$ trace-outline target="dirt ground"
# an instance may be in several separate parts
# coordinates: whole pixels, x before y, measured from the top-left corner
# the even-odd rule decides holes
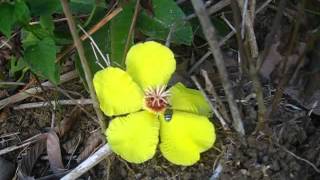
[[[268,126],[268,130],[266,134],[249,135],[240,140],[235,133],[224,131],[216,120],[213,120],[217,130],[217,141],[214,148],[202,154],[201,161],[190,167],[186,167],[174,166],[164,159],[159,152],[152,160],[145,163],[137,165],[128,163],[116,156],[112,155],[98,165],[81,179],[105,179],[215,179],[214,176],[219,174],[220,179],[224,180],[237,179],[269,179],[276,180],[291,179],[295,180],[308,179],[316,179],[320,178],[319,174],[310,164],[320,167],[320,156],[319,141],[320,129],[319,116],[315,115],[308,116],[306,110],[292,108],[285,98],[278,110],[267,122]],[[0,123],[1,127],[0,134],[4,135],[15,133],[19,133],[9,139],[2,138],[1,146],[6,147],[17,144],[22,141],[37,134],[46,132],[50,126],[51,116],[51,112],[49,108],[37,108],[39,109],[15,110],[11,109],[6,111],[8,114],[6,118],[2,118]],[[90,119],[83,113],[79,112],[78,117],[69,132],[60,140],[63,160],[64,164],[69,164],[69,168],[73,168],[77,165],[76,158],[92,140],[90,137],[98,128],[98,124]],[[47,177],[44,179],[50,179],[50,167],[46,153],[43,152],[35,164],[31,174],[36,177]],[[31,146],[25,148],[16,150],[0,156],[13,164],[17,165],[18,160],[25,156],[29,156]],[[255,119],[251,119],[252,115],[247,115],[245,119],[248,134],[252,133],[253,128],[255,125]],[[56,114],[61,119],[72,110],[72,107],[61,107]],[[255,109],[254,105],[248,103],[244,108],[244,114],[254,113]],[[74,156],[70,162],[68,161],[72,155]],[[93,111],[89,107],[88,111]],[[222,168],[220,172],[218,167]]]

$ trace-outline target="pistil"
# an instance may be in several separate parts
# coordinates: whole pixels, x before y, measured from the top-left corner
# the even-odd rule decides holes
[[[168,103],[169,91],[166,91],[166,86],[159,86],[155,88],[148,88],[145,92],[145,103],[146,107],[155,112],[161,112],[165,110],[168,105]]]

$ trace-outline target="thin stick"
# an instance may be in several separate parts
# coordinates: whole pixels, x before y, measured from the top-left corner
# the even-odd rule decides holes
[[[89,39],[91,41],[90,44],[97,50],[99,54],[106,64],[108,66],[110,66],[110,62],[106,59],[102,52],[92,37],[79,25],[78,26]],[[96,57],[96,54],[95,55]]]
[[[225,16],[224,13],[222,13],[221,18],[221,19],[225,21],[225,22],[232,31],[236,32],[235,28],[233,26],[230,22]]]
[[[112,151],[111,150],[108,144],[106,144],[103,146],[97,151],[83,162],[74,169],[68,174],[62,178],[60,179],[63,180],[72,180],[76,179],[85,173],[96,165],[103,160],[109,155],[110,155]]]
[[[242,39],[244,38],[245,26],[246,19],[247,15],[248,1],[249,0],[238,0],[238,2],[242,10],[242,16],[241,31],[241,35]]]
[[[265,116],[266,108],[264,104],[262,87],[258,77],[258,75],[253,61],[254,57],[249,51],[248,48],[242,40],[241,35],[240,28],[241,28],[239,16],[240,16],[240,11],[236,3],[237,2],[232,1],[231,4],[232,9],[233,13],[233,17],[235,24],[236,29],[237,31],[236,35],[240,54],[240,59],[248,64],[249,68],[249,75],[253,82],[255,93],[256,91],[256,97],[258,105],[258,122],[255,131],[256,132],[263,129],[265,124]]]
[[[118,8],[117,8],[110,13],[109,13],[94,26],[88,31],[88,34],[91,35],[95,33],[97,31],[107,23],[114,17],[122,11],[122,8],[120,7]],[[75,44],[71,44],[73,45],[68,46],[62,53],[58,55],[56,62],[59,62],[64,56],[68,54],[75,48]],[[82,35],[81,38],[82,41],[86,40],[89,37],[85,35]]]
[[[60,0],[61,4],[62,4],[63,10],[65,15],[68,20],[68,25],[72,35],[76,49],[77,49],[82,66],[84,71],[87,84],[88,84],[89,90],[90,95],[93,102],[93,106],[99,120],[100,125],[102,132],[104,132],[106,127],[105,122],[104,116],[101,111],[99,107],[99,105],[95,92],[92,81],[92,74],[91,69],[90,69],[86,58],[84,53],[84,49],[78,34],[77,31],[75,23],[73,19],[72,14],[70,10],[69,5],[67,0]]]
[[[175,25],[176,27],[175,22],[171,27],[169,31],[168,36],[167,36],[165,45],[168,47],[170,47],[170,43],[171,43],[172,36],[176,28]]]
[[[230,4],[230,0],[224,0],[220,1],[208,8],[207,10],[210,15],[215,13],[219,11],[224,8]],[[197,14],[190,14],[192,15],[188,15],[186,18],[186,20],[189,20],[197,16],[195,15]]]
[[[82,105],[93,104],[92,100],[90,99],[79,99],[75,100],[65,100],[51,101],[51,102],[53,106],[60,105],[75,105],[77,104]],[[19,105],[14,107],[13,109],[16,110],[24,109],[41,108],[50,106],[49,102],[43,101],[45,102],[37,102],[22,104]]]
[[[18,33],[19,32],[16,32],[13,34],[6,40],[5,41],[1,40],[2,44],[0,45],[0,49],[5,46],[9,48],[10,49],[12,49],[12,47],[8,44],[11,39],[15,37]]]
[[[220,122],[222,126],[225,131],[229,131],[230,129],[227,124],[223,118],[220,113],[210,100],[206,93],[205,93],[204,89],[203,89],[195,76],[191,76],[191,78],[192,80],[200,91],[202,93],[206,100],[209,104],[212,110]]]
[[[247,37],[250,47],[250,53],[253,58],[257,58],[259,54],[258,47],[256,40],[255,34],[253,26],[253,22],[251,18],[251,16],[247,15],[248,4],[248,0],[238,0],[238,3],[241,8],[242,14],[241,34],[241,38],[244,39],[244,33],[246,29],[247,31]]]
[[[58,19],[54,19],[53,22],[56,23],[67,21],[67,18],[60,18]],[[30,22],[29,25],[36,25],[40,24],[40,21],[32,21],[34,22]],[[84,18],[90,16],[88,15],[79,15],[81,16],[77,16],[77,18]]]
[[[131,24],[129,30],[125,46],[121,62],[121,65],[124,65],[127,52],[129,47],[130,41],[131,40],[134,29],[138,15],[139,11],[140,4],[140,0],[137,0],[136,3],[134,12]]]
[[[195,0],[191,0],[192,3],[196,13],[197,14],[201,24],[203,31],[208,42],[213,55],[215,60],[216,65],[218,69],[222,82],[228,101],[233,119],[233,125],[235,129],[240,135],[244,135],[245,133],[241,117],[238,108],[234,99],[232,88],[230,81],[229,81],[227,72],[221,50],[218,43],[216,35],[216,31],[212,24],[210,19],[205,9],[204,5],[202,1]]]
[[[104,67],[100,62],[98,57],[94,46],[92,42],[90,42],[91,47],[93,52],[96,59],[96,64],[98,64],[102,70],[103,68],[104,70]]]
[[[189,75],[193,73],[198,67],[199,66],[212,54],[211,51],[209,51],[201,57],[190,69],[188,72]]]
[[[0,86],[4,86],[2,85],[9,86],[22,86],[26,85],[26,83],[20,82],[0,82]]]
[[[98,120],[89,113],[85,108],[78,104],[74,104],[83,111],[88,117],[94,121],[98,122]],[[70,95],[67,91],[59,87],[56,87],[57,90],[70,99],[70,100],[75,101],[75,99],[71,96]],[[82,95],[81,97],[83,98]]]
[[[230,118],[227,112],[227,110],[224,104],[218,95],[214,87],[214,86],[209,77],[207,71],[206,71],[202,69],[201,71],[201,75],[202,75],[205,81],[206,86],[205,86],[208,93],[212,95],[215,99],[217,103],[221,110],[221,113],[224,118],[229,123],[231,123]]]
[[[10,104],[16,103],[25,99],[35,94],[43,92],[41,88],[39,87],[34,87],[18,93],[7,98],[0,100],[0,110],[4,108],[6,106]],[[76,78],[77,77],[78,77],[76,71],[71,71],[67,73],[60,76],[60,82],[61,84]],[[51,82],[47,81],[45,83],[44,81],[41,85],[45,87],[54,87],[54,86]]]
[[[199,60],[192,66],[188,72],[188,74],[193,74],[191,73],[195,71],[194,70],[198,68],[198,66],[200,66],[204,61],[205,60],[209,57],[210,54],[211,56],[211,51],[208,51],[207,53],[200,58],[200,60]],[[229,33],[223,38],[219,41],[219,47],[223,46],[226,42],[228,40],[234,35],[237,33],[234,31],[232,31]],[[263,9],[267,7],[267,5],[273,0],[269,0],[264,3],[256,10],[255,14],[256,14],[260,13]],[[230,5],[230,0],[229,3]],[[221,0],[220,2],[222,2]]]
[[[26,140],[22,143],[18,145],[14,145],[0,150],[0,156],[5,154],[16,150],[27,146],[36,142],[45,138],[46,138],[46,134],[38,134]]]
[[[300,157],[294,153],[290,151],[285,147],[280,145],[280,144],[275,143],[277,146],[281,148],[281,149],[289,154],[295,158],[306,163],[312,167],[317,173],[320,173],[320,169],[317,168],[317,166],[308,160],[304,158]]]

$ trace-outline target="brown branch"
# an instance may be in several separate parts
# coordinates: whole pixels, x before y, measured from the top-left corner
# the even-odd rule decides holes
[[[0,100],[0,110],[4,108],[6,106],[10,104],[16,103],[21,101],[35,94],[43,92],[41,88],[39,87],[32,87],[34,88],[27,89],[20,92],[4,99]],[[75,70],[66,73],[60,76],[60,84],[67,82],[78,77],[76,72]],[[48,81],[46,81],[41,84],[41,85],[45,87],[54,87],[55,85]]]
[[[65,16],[66,16],[70,31],[74,41],[75,46],[78,52],[79,56],[85,75],[86,81],[88,85],[89,89],[89,92],[93,102],[93,106],[96,112],[100,125],[102,132],[104,132],[106,127],[105,122],[104,116],[101,111],[99,107],[99,105],[95,92],[92,81],[92,73],[90,69],[86,58],[84,53],[84,49],[78,34],[77,31],[75,23],[70,10],[69,5],[67,0],[60,0],[60,1],[62,5]]]
[[[263,129],[265,124],[265,118],[266,108],[264,104],[262,87],[260,81],[258,77],[258,74],[254,64],[253,60],[255,57],[255,55],[251,54],[249,48],[253,46],[250,45],[246,46],[244,42],[243,42],[241,38],[240,27],[240,11],[235,1],[231,1],[231,6],[233,14],[233,18],[235,23],[236,32],[236,36],[240,53],[240,55],[241,59],[247,63],[249,67],[248,67],[250,78],[252,79],[254,88],[257,96],[256,97],[258,105],[258,124],[257,124],[255,132],[259,132],[258,131]]]
[[[252,57],[257,58],[259,53],[258,50],[258,46],[257,44],[255,35],[253,26],[254,26],[252,17],[253,17],[255,13],[249,13],[244,6],[244,1],[246,0],[237,0],[238,4],[243,14],[245,14],[246,15],[242,17],[245,19],[242,19],[243,23],[244,23],[245,27],[240,27],[245,29],[240,29],[244,32],[247,31],[246,34],[246,36],[248,40],[250,46],[250,50]],[[247,12],[244,12],[245,11]]]
[[[233,125],[235,129],[240,135],[244,135],[245,133],[242,121],[239,110],[235,101],[230,81],[229,81],[227,72],[222,54],[216,35],[216,31],[212,24],[204,5],[202,1],[196,0],[191,0],[192,3],[196,13],[199,19],[205,36],[208,42],[213,55],[215,60],[216,65],[218,69],[222,82],[228,101],[230,108],[233,120]]]

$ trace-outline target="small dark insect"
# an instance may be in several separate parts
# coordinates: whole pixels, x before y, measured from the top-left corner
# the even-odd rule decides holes
[[[172,119],[173,111],[173,110],[169,108],[165,110],[164,114],[164,118],[166,121],[170,121]]]

